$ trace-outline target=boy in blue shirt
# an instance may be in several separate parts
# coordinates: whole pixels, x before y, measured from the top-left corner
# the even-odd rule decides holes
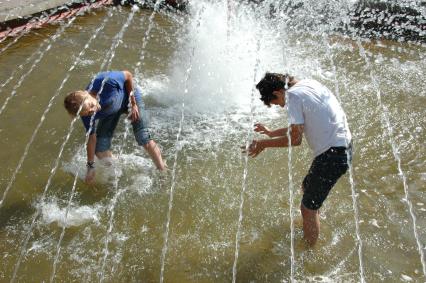
[[[99,73],[93,81],[87,87],[84,91],[81,90],[73,92],[67,95],[64,100],[64,106],[70,115],[76,116],[81,105],[81,110],[79,114],[86,129],[86,132],[90,130],[87,146],[87,173],[85,179],[87,183],[92,183],[95,176],[94,156],[96,155],[99,159],[112,158],[111,143],[114,131],[121,115],[127,112],[132,123],[134,135],[139,145],[144,147],[159,170],[165,170],[165,164],[163,161],[160,150],[154,140],[152,140],[148,129],[144,106],[141,95],[138,89],[134,87],[132,74],[128,71],[112,71]],[[92,125],[91,121],[94,114]]]

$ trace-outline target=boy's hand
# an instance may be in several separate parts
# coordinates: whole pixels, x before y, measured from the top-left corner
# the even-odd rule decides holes
[[[139,120],[140,116],[139,111],[137,104],[133,105],[132,105],[130,114],[129,115],[129,119],[132,121],[130,122],[135,122]]]
[[[265,126],[264,125],[260,123],[257,123],[253,126],[255,126],[254,131],[269,136],[271,131],[270,130],[270,129]]]
[[[87,171],[85,180],[86,184],[90,185],[94,183],[95,175],[95,169],[93,168],[88,168]]]
[[[254,158],[255,157],[262,152],[265,148],[262,144],[261,141],[253,140],[251,144],[250,144],[248,148],[245,148],[245,146],[241,147],[244,150],[241,152],[245,153],[248,153],[248,155]]]

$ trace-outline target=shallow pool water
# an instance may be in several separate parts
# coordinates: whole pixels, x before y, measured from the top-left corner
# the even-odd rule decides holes
[[[300,30],[249,6],[237,5],[229,10],[225,2],[198,1],[190,5],[189,14],[157,13],[125,7],[99,9],[78,17],[72,22],[30,32],[0,54],[0,83],[4,85],[0,93],[0,161],[0,197],[5,197],[0,209],[0,281],[155,282],[228,282],[235,278],[237,282],[361,282],[423,282],[425,277],[422,259],[426,237],[426,148],[426,116],[425,47],[419,44],[381,40],[350,39],[321,27]],[[339,98],[346,113],[354,139],[355,152],[352,171],[340,179],[321,210],[321,236],[315,248],[307,248],[303,242],[299,206],[301,198],[300,185],[312,160],[307,144],[292,149],[289,163],[289,149],[268,149],[255,159],[246,160],[239,148],[249,139],[261,137],[251,131],[254,120],[275,128],[288,126],[285,110],[264,107],[252,87],[266,71],[289,72],[300,78],[315,78],[329,87]],[[163,174],[156,172],[148,156],[136,143],[123,118],[113,141],[115,157],[111,165],[99,165],[96,186],[87,186],[83,181],[85,166],[84,131],[80,121],[73,122],[62,107],[63,98],[68,92],[85,87],[104,62],[112,70],[129,70],[134,73],[143,92],[153,136],[161,147],[170,170]],[[291,204],[289,188],[293,188],[294,200]],[[244,201],[240,212],[241,191]],[[291,234],[291,221],[296,229]],[[236,245],[238,226],[240,235]],[[1,48],[10,41],[0,43]]]

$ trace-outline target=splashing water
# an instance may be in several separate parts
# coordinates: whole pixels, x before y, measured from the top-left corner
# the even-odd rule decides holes
[[[240,197],[240,201],[238,223],[237,230],[235,238],[235,251],[233,267],[233,277],[232,282],[235,283],[237,276],[237,266],[239,254],[241,235],[241,229],[243,217],[244,197],[247,185],[246,186],[248,171],[248,153],[244,158],[244,168],[242,182],[242,187]],[[252,134],[252,126],[254,123],[254,98],[255,90],[253,86],[251,97],[251,103],[250,108],[251,112],[248,129],[245,148],[248,149],[250,141],[250,137]],[[258,70],[260,61],[258,58],[254,67],[254,77],[253,81],[256,81],[256,77],[258,76]],[[258,42],[256,51],[259,52],[260,46],[262,45]]]
[[[176,175],[178,155],[179,154],[182,130],[185,117],[185,96],[182,96],[181,115],[178,131],[176,136],[174,161],[172,169],[172,176],[168,208],[164,236],[164,242],[160,260],[161,264],[160,273],[160,283],[164,282],[165,261],[167,253],[168,245],[169,234],[169,230],[173,205],[174,192],[176,184]],[[184,93],[187,94],[187,85],[192,73],[192,69],[193,59],[195,51],[195,47],[193,47],[190,56],[189,65],[186,70],[185,85]],[[196,26],[197,30],[201,25],[201,20],[204,10],[202,9],[199,15],[199,19]]]
[[[359,227],[359,221],[360,223],[359,216],[358,207],[357,194],[355,189],[354,174],[352,162],[348,162],[349,170],[348,168],[349,174],[349,180],[351,188],[351,192],[353,203],[354,214],[355,224],[355,229],[356,237],[358,244],[358,251],[360,275],[360,281],[365,283],[364,270],[364,265],[363,261],[362,246],[363,248]],[[336,68],[333,57],[329,49],[327,49],[327,56],[329,59],[332,66],[332,72],[334,76],[335,85],[334,87],[334,91],[340,104],[341,102],[339,84],[337,83]],[[350,129],[348,123],[346,116],[345,117],[345,123],[346,127]],[[349,161],[351,158],[349,151],[347,151],[347,160]],[[349,147],[348,143],[345,147]],[[323,39],[326,40],[326,38]]]
[[[42,221],[46,224],[56,223],[60,227],[68,228],[74,226],[79,226],[89,222],[99,222],[99,214],[98,212],[102,207],[99,205],[93,207],[87,206],[60,208],[57,202],[55,201],[51,202],[39,203],[39,209],[41,209],[41,217]]]
[[[87,54],[87,65],[77,64],[79,76],[71,76],[65,90],[78,88],[83,78],[96,72],[103,60],[113,68],[126,69],[143,57],[138,75],[152,124],[151,133],[161,146],[166,159],[171,160],[178,154],[173,180],[157,179],[150,160],[135,144],[114,142],[113,150],[124,151],[110,168],[99,166],[96,189],[88,188],[81,181],[85,154],[80,135],[71,135],[64,151],[63,165],[53,179],[50,171],[58,155],[52,149],[61,147],[69,122],[59,104],[54,104],[27,153],[25,164],[17,175],[12,192],[0,209],[0,240],[2,244],[2,271],[6,279],[12,278],[14,265],[23,247],[22,266],[14,275],[15,281],[50,280],[98,281],[103,262],[105,281],[157,281],[161,263],[165,263],[164,280],[207,282],[243,281],[276,282],[284,280],[321,282],[344,281],[420,281],[424,279],[418,245],[425,241],[423,188],[424,178],[424,149],[419,142],[426,137],[423,127],[424,83],[416,78],[424,76],[424,47],[413,43],[366,40],[362,42],[369,64],[360,53],[355,29],[339,33],[340,22],[351,24],[347,13],[355,3],[334,1],[279,1],[268,0],[255,4],[233,2],[230,15],[229,1],[190,1],[187,15],[170,16],[160,11],[153,19],[149,40],[140,51],[148,25],[129,24],[116,49],[112,45],[133,11],[124,7],[109,16],[119,27],[108,25]],[[237,148],[245,141],[249,116],[260,117],[266,123],[281,127],[286,121],[284,111],[264,108],[253,96],[253,67],[258,59],[257,74],[269,71],[290,73],[299,78],[312,77],[337,90],[358,147],[348,182],[339,181],[324,205],[322,213],[322,231],[318,248],[307,251],[297,243],[302,236],[299,217],[293,217],[290,191],[283,189],[300,183],[310,161],[306,145],[292,148],[290,156],[269,150],[246,165]],[[76,29],[63,31],[64,44],[54,45],[17,90],[22,99],[12,102],[0,117],[0,131],[4,148],[14,140],[19,156],[3,158],[0,180],[9,181],[19,158],[45,107],[32,104],[29,90],[49,100],[67,73],[53,72],[46,85],[34,83],[39,71],[57,67],[44,63],[50,59],[64,66],[63,54],[74,54],[66,44],[79,42],[81,50],[86,42],[81,35],[88,25],[98,28],[105,15],[102,11],[76,22]],[[27,204],[43,195],[44,177],[55,187],[39,204],[40,216],[27,243],[15,241],[26,237],[35,207]],[[22,122],[31,117],[35,122],[12,127],[11,109],[21,101],[32,105],[35,111],[23,111]],[[241,205],[241,172],[250,169],[245,181],[248,189],[244,191],[243,220],[239,237],[235,232],[240,220],[236,217]],[[119,124],[116,137],[121,141],[127,128]],[[152,11],[135,11],[144,23]],[[117,175],[123,192],[116,199],[115,182]],[[163,257],[166,222],[169,226],[166,255]],[[412,230],[401,229],[412,223],[414,214],[417,240]],[[175,186],[171,204],[169,192],[161,188]],[[383,107],[378,106],[376,89],[380,91]],[[38,44],[26,50],[28,56],[37,49]],[[11,58],[0,57],[0,64],[11,62]],[[388,123],[381,118],[383,108],[388,116]],[[294,203],[299,202],[300,195],[296,193],[292,195]],[[27,272],[37,266],[39,273],[31,275]],[[52,232],[60,242],[51,244]],[[201,25],[195,29],[202,8]],[[22,64],[28,57],[22,57],[14,66]],[[356,194],[347,193],[356,184]],[[115,198],[113,220],[110,208]],[[73,224],[71,233],[61,234]],[[389,130],[393,139],[388,149]],[[289,173],[283,167],[288,160]],[[21,46],[20,39],[11,47]],[[105,262],[105,239],[108,251]],[[27,178],[35,183],[28,186]],[[257,42],[262,42],[257,53]],[[7,82],[9,74],[1,79]],[[169,208],[170,216],[164,219]]]

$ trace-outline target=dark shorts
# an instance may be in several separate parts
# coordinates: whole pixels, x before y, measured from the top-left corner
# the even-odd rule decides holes
[[[97,138],[96,143],[96,152],[101,152],[105,151],[110,150],[112,138],[117,125],[121,115],[127,113],[127,108],[125,107],[118,112],[101,119],[100,118],[97,125],[96,134]],[[148,119],[146,113],[144,104],[142,99],[137,99],[137,103],[139,110],[140,119],[137,121],[132,123],[133,130],[135,138],[139,145],[144,145],[148,143],[151,139],[151,137],[148,128]]]
[[[351,146],[347,149],[340,147],[333,147],[318,156],[314,159],[307,175],[303,181],[303,189],[304,191],[302,200],[302,204],[307,208],[313,210],[317,210],[320,208],[327,197],[331,189],[337,181],[348,169],[348,152],[349,154],[349,162],[351,162],[352,156],[352,148]]]

